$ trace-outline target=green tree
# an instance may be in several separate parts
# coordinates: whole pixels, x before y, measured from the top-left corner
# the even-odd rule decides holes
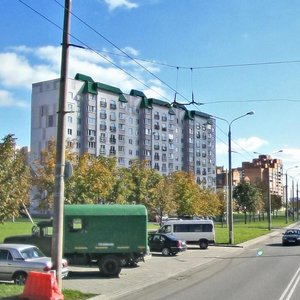
[[[182,171],[178,171],[171,174],[170,177],[171,183],[173,187],[173,194],[174,200],[177,204],[178,208],[177,209],[177,215],[194,215],[199,213],[200,209],[203,205],[203,198],[199,198],[199,186],[195,183],[195,179],[193,175]]]
[[[173,194],[173,188],[171,182],[170,177],[166,177],[160,176],[160,180],[154,185],[152,187],[150,190],[150,199],[148,203],[147,202],[148,213],[153,214],[160,216],[160,220],[162,220],[163,215],[167,214],[168,215],[172,215],[176,213],[178,206],[178,202],[174,201]]]
[[[26,158],[23,152],[16,149],[15,140],[13,135],[7,135],[2,140],[4,141],[0,145],[0,218],[1,223],[4,219],[16,217],[18,216],[21,208],[29,204],[29,186],[30,184],[29,169],[26,163]]]
[[[261,206],[261,201],[260,192],[255,186],[250,184],[250,183],[243,181],[236,186],[233,191],[233,196],[235,199],[237,203],[239,210],[244,212],[245,216],[245,225],[247,222],[247,212],[252,213],[254,213],[260,209],[262,205]]]
[[[278,195],[271,195],[271,207],[273,212],[276,211],[277,211],[282,208],[283,204],[283,201],[282,196]]]
[[[80,157],[78,164],[74,168],[73,176],[68,180],[66,182],[66,187],[65,191],[66,203],[79,204],[90,204],[94,203],[105,202],[114,183],[114,176],[116,162],[109,158],[97,157],[91,157],[86,153]]]

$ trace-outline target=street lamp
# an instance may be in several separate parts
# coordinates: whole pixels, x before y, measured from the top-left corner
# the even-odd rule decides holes
[[[255,114],[254,113],[254,111],[250,111],[240,116],[233,119],[233,120],[229,121],[226,119],[212,115],[212,117],[225,121],[228,125],[228,176],[228,215],[229,235],[229,244],[233,244],[234,242],[233,227],[233,214],[232,193],[232,163],[231,136],[231,126],[233,122],[246,116]]]
[[[298,168],[298,165],[291,167],[287,169],[286,170],[285,177],[286,181],[285,192],[285,198],[286,202],[285,200],[286,210],[286,225],[288,222],[288,170],[295,169],[293,168]]]
[[[268,178],[268,185],[267,183],[268,189],[268,212],[267,210],[268,216],[268,230],[270,231],[272,227],[272,218],[271,213],[272,209],[271,200],[271,196],[270,179],[270,168],[272,160],[270,155],[266,155],[267,158],[266,162],[267,160]],[[270,154],[273,154],[279,153],[283,152],[283,150],[279,150],[277,151]],[[273,186],[273,167],[272,169],[272,188]],[[253,152],[254,154],[258,154],[262,155],[262,154],[257,152]],[[267,157],[270,156],[270,158]]]

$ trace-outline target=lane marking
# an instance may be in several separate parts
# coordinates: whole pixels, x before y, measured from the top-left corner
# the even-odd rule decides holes
[[[280,300],[284,300],[282,299],[289,300],[290,300],[293,293],[300,279],[299,272],[300,274],[300,267],[299,267],[291,280],[283,293],[279,299]],[[290,292],[289,293],[285,299],[285,297],[288,292]],[[298,279],[297,277],[298,275]],[[292,288],[290,287],[292,286]],[[290,289],[291,288],[291,291]]]

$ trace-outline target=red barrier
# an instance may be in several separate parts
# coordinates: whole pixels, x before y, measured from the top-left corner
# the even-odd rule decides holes
[[[21,299],[32,300],[63,300],[64,297],[59,288],[57,284],[56,277],[55,279],[54,273],[46,273],[31,271],[28,276],[25,285],[23,292],[20,296]]]

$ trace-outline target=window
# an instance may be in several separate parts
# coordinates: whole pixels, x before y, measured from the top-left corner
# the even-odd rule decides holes
[[[86,230],[86,226],[83,221],[82,218],[73,218],[75,219],[71,219],[68,223],[68,231],[71,233],[83,233],[87,232]]]
[[[91,105],[88,105],[88,112],[95,112],[96,111],[96,107]]]
[[[96,119],[93,117],[89,117],[88,120],[88,124],[90,124],[95,125],[96,123]]]
[[[97,96],[93,94],[89,94],[88,98],[90,99],[88,100],[96,100],[97,98]]]
[[[87,132],[88,136],[96,136],[96,132],[97,131],[91,129],[87,130]]]
[[[67,134],[70,135],[72,135],[72,129],[68,128],[67,130]]]
[[[116,101],[114,100],[110,100],[110,109],[116,109],[117,108],[116,103]]]
[[[146,136],[147,135],[151,135],[151,129],[146,128],[145,131]]]
[[[100,130],[105,131],[107,127],[106,126],[106,122],[105,121],[101,121],[100,126]]]
[[[166,113],[163,113],[162,116],[162,121],[167,121],[167,117]]]
[[[107,107],[107,105],[106,98],[101,98],[100,103],[100,107]]]
[[[49,115],[48,118],[48,127],[54,127],[54,119],[53,115]],[[72,117],[69,116],[68,118],[68,122],[71,123],[72,123]],[[69,121],[69,118],[71,118],[71,121]]]
[[[101,110],[100,113],[100,119],[106,119],[107,117],[106,111],[105,110]]]
[[[121,120],[125,120],[125,113],[120,112],[119,115],[119,119]]]
[[[106,134],[105,133],[101,133],[100,136],[100,142],[105,143],[106,141]]]
[[[115,112],[111,112],[110,115],[110,119],[111,121],[115,121],[116,119],[116,113]]]
[[[119,124],[119,130],[125,131],[125,124]]]
[[[88,148],[93,148],[91,149],[96,148],[96,143],[92,141],[89,141],[88,144]]]

